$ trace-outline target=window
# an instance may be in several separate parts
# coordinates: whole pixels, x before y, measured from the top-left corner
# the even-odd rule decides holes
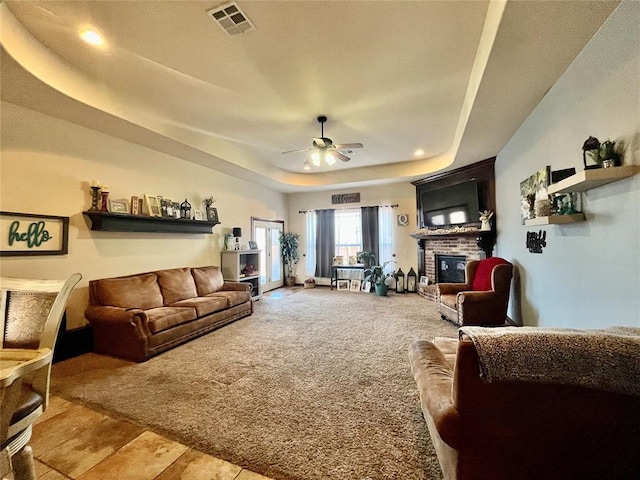
[[[344,210],[336,210],[335,215],[335,255],[343,257],[346,264],[350,256],[356,256],[358,252],[362,251],[361,215],[359,209],[346,209]]]

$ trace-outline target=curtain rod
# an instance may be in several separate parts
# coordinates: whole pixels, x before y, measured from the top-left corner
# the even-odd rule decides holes
[[[366,206],[348,207],[336,208],[333,210],[342,210],[366,207],[364,208],[377,206],[378,207],[388,207],[395,208],[399,207],[399,204],[394,204],[392,205],[380,205]],[[298,214],[301,214],[309,212],[314,212],[317,210],[330,210],[328,209],[312,209],[310,210],[299,210]]]

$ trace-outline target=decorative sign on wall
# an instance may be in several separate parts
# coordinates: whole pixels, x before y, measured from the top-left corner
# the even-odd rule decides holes
[[[540,230],[538,233],[534,232],[527,232],[526,242],[526,246],[530,253],[536,253],[543,254],[542,248],[546,246],[546,231]]]
[[[409,224],[409,218],[408,214],[398,214],[397,217],[397,222],[398,226],[408,226]]]
[[[360,193],[348,193],[346,194],[336,194],[332,195],[331,200],[332,198],[332,204],[359,203],[360,201]]]
[[[68,237],[69,217],[65,217],[9,212],[0,212],[0,256],[23,256],[46,255],[63,255],[68,253]]]

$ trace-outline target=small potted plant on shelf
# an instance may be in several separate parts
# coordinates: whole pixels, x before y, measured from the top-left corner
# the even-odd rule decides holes
[[[372,252],[366,251],[362,251],[357,253],[357,260],[358,262],[363,264],[366,269],[376,262],[376,257]]]
[[[204,198],[202,202],[205,208],[207,220],[212,221],[218,221],[216,209],[213,209],[212,206],[217,200],[213,196],[209,196]]]
[[[385,273],[384,270],[386,266],[392,263],[397,263],[394,261],[388,261],[380,265],[376,265],[368,269],[365,269],[365,276],[364,280],[372,283],[375,289],[376,295],[381,296],[386,296],[388,292],[389,287],[386,281],[392,274],[390,273]]]
[[[588,145],[587,155],[599,166],[606,168],[620,165],[621,161],[621,155],[616,150],[616,143],[609,140],[606,140],[597,146],[598,140],[591,136],[585,144],[590,141],[593,142]]]
[[[295,286],[295,266],[299,260],[298,248],[299,242],[299,234],[291,232],[287,232],[285,233],[281,233],[279,238],[282,256],[285,264],[286,269],[285,284],[288,286]]]

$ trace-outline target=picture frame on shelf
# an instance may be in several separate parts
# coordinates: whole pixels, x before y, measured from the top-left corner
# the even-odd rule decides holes
[[[206,210],[207,221],[217,222],[219,221],[218,216],[217,208],[213,207],[207,207]]]
[[[119,214],[129,214],[130,210],[129,203],[126,199],[109,199],[109,212]]]
[[[197,220],[201,221],[204,220],[203,215],[203,214],[202,210],[194,210],[194,219]]]
[[[358,292],[361,290],[362,282],[360,279],[352,279],[350,283],[350,291]]]
[[[142,200],[140,197],[136,196],[132,196],[131,198],[130,205],[131,205],[130,210],[131,215],[140,215],[142,211]]]
[[[428,276],[421,276],[419,282],[420,285],[428,285]]]
[[[178,202],[171,202],[172,208],[173,218],[180,218],[180,203]]]
[[[351,265],[356,265],[357,263],[357,259],[355,255],[352,255],[348,257],[348,264]]]
[[[339,290],[348,291],[350,288],[350,281],[348,280],[337,280],[337,290]]]
[[[161,210],[157,195],[156,196],[145,194],[144,196],[145,202],[146,208],[147,206],[148,215],[154,217],[161,217]]]
[[[343,257],[341,256],[334,256],[332,261],[333,265],[338,265],[342,266],[343,264]]]
[[[249,243],[249,249],[252,250],[256,250],[258,249],[258,245],[256,241],[251,240],[247,243]]]
[[[174,215],[173,203],[171,199],[163,198],[161,201],[161,215],[164,217],[169,217],[173,219]]]

